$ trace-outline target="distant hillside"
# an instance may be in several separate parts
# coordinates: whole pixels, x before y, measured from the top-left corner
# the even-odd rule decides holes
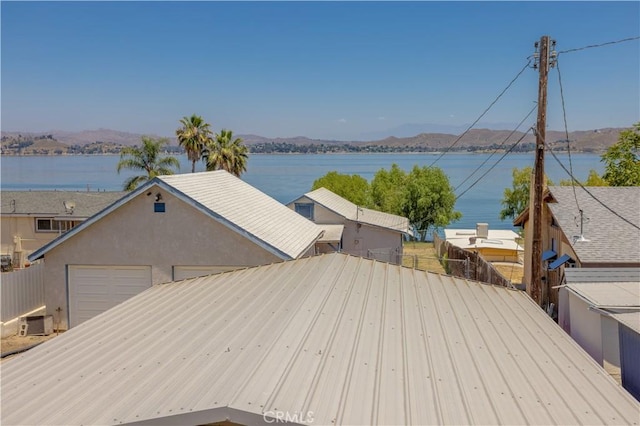
[[[287,138],[269,138],[257,135],[239,135],[252,152],[257,153],[386,152],[433,152],[448,149],[455,141],[454,151],[468,151],[473,152],[500,148],[507,149],[524,134],[518,131],[509,137],[510,130],[473,129],[458,140],[458,135],[443,133],[423,133],[409,137],[388,137],[384,139],[371,141],[342,141],[313,139],[302,136]],[[118,153],[123,146],[140,145],[142,135],[106,129],[98,129],[79,132],[55,131],[40,133],[18,132],[2,132],[2,155],[48,155]],[[578,152],[601,152],[616,142],[621,128],[607,128],[588,131],[576,131],[568,134],[572,150]],[[546,139],[555,150],[566,150],[567,146],[565,133],[558,131],[547,131]],[[516,151],[529,151],[533,149],[536,137],[529,133],[518,145]],[[170,139],[170,152],[181,152],[174,137]],[[148,136],[158,138],[157,134]]]

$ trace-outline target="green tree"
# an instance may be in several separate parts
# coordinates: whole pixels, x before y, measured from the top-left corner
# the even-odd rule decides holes
[[[580,183],[584,186],[609,186],[607,182],[603,177],[598,174],[596,170],[591,169],[587,178],[584,182]],[[564,179],[559,182],[559,185],[564,186],[571,186],[574,182],[570,179]]]
[[[633,128],[620,132],[618,141],[613,145],[601,156],[601,161],[605,162],[605,172],[603,176],[604,180],[611,186],[640,186],[640,159],[639,155],[640,145],[640,122],[633,125]]]
[[[405,183],[407,179],[407,175],[398,165],[394,163],[389,171],[385,169],[381,169],[376,172],[371,183],[371,190],[372,208],[384,212],[401,215],[404,201]]]
[[[194,114],[189,117],[185,117],[180,120],[181,127],[176,130],[176,134],[179,145],[183,147],[186,153],[188,158],[192,163],[192,173],[195,172],[195,164],[202,158],[203,152],[206,146],[212,139],[212,132],[210,128],[210,124],[205,122],[201,116]]]
[[[356,174],[352,175],[344,174],[340,174],[336,171],[332,171],[317,179],[313,182],[312,189],[313,190],[323,187],[348,200],[359,206],[370,207],[370,189],[368,181],[364,178]]]
[[[532,170],[532,167],[527,166],[522,169],[514,168],[512,170],[512,188],[505,188],[502,201],[501,202],[503,208],[500,212],[500,219],[504,220],[508,218],[514,219],[525,209],[529,202],[530,186]]]
[[[134,146],[126,147],[121,150],[120,159],[117,165],[117,171],[119,174],[122,169],[129,169],[139,171],[145,171],[144,175],[133,176],[126,179],[123,186],[124,190],[129,191],[133,190],[140,184],[161,175],[169,175],[174,174],[174,168],[179,170],[179,162],[174,156],[163,156],[162,153],[169,142],[167,138],[158,139],[142,136],[142,147]]]
[[[402,209],[402,215],[408,218],[410,223],[417,232],[421,241],[425,241],[429,230],[443,227],[461,218],[463,214],[454,210],[456,198],[452,187],[446,174],[439,167],[420,167],[416,165],[406,177]]]
[[[215,139],[209,141],[206,145],[202,155],[203,159],[206,164],[206,170],[210,171],[222,169],[239,177],[246,169],[248,154],[248,149],[243,143],[241,138],[233,138],[233,134],[231,130],[222,129],[219,135],[217,133]]]

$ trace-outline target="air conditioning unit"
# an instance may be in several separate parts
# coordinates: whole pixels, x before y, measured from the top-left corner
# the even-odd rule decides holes
[[[477,238],[484,238],[484,239],[488,238],[488,223],[477,223],[476,230],[476,234]]]
[[[21,317],[19,321],[19,336],[34,335],[49,335],[53,333],[53,315],[42,315],[40,316],[33,316]]]

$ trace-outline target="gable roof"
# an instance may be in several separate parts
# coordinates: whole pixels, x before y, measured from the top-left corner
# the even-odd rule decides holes
[[[328,424],[637,424],[640,405],[523,292],[336,253],[155,286],[112,309],[3,364],[2,391],[2,424],[112,424],[147,421],[151,424],[202,424],[225,420],[240,423],[258,423],[279,412],[297,415],[295,423]]]
[[[15,216],[40,216],[64,218],[70,220],[83,220],[97,213],[126,194],[126,192],[111,192],[61,191],[4,191],[0,192],[1,202],[1,214]],[[73,203],[73,211],[65,207],[66,202],[68,206]]]
[[[366,208],[361,207],[325,188],[320,188],[303,195],[303,196],[349,220],[385,228],[404,233],[410,233],[409,222],[407,218]]]
[[[581,263],[631,263],[640,264],[640,215],[638,211],[640,204],[640,187],[587,187],[588,191],[599,200],[619,215],[614,214],[597,201],[580,187],[575,187],[575,197],[572,186],[555,186],[549,188],[550,193],[555,201],[547,204],[562,231],[570,243]],[[579,236],[580,232],[580,213],[576,204],[576,198],[585,218],[583,226],[583,235],[588,241],[574,241],[574,237]],[[627,220],[632,223],[625,222],[620,216]]]
[[[233,175],[223,170],[218,171],[183,174],[157,177],[138,188],[81,224],[30,255],[29,259],[33,261],[45,255],[50,250],[134,198],[155,186],[159,187],[171,193],[183,201],[193,206],[205,214],[285,260],[296,258],[305,253],[321,235],[322,230],[313,223],[304,218],[277,201]]]

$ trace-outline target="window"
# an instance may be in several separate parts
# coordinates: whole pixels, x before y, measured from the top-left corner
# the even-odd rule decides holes
[[[297,213],[310,220],[314,220],[314,204],[312,203],[295,203],[295,210]]]
[[[157,202],[155,203],[154,204],[154,212],[159,213],[163,213],[166,211],[165,208],[165,203],[161,202]]]
[[[62,233],[66,232],[70,230],[76,225],[76,221],[62,220],[58,220],[51,218],[36,218],[36,232],[51,232]]]

